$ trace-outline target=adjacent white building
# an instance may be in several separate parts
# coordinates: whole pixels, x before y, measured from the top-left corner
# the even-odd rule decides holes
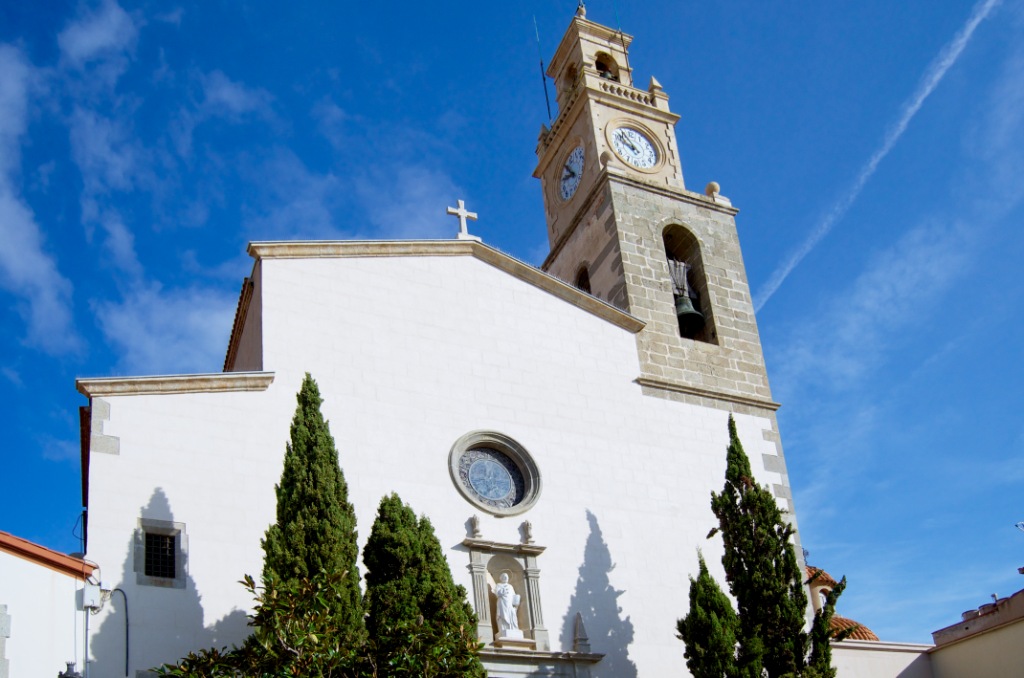
[[[81,559],[56,552],[0,530],[0,678],[20,678],[24,676],[54,676],[67,669],[68,662],[83,668],[86,655],[87,629],[90,619],[82,594],[95,568]],[[98,594],[98,587],[90,587],[93,593]]]

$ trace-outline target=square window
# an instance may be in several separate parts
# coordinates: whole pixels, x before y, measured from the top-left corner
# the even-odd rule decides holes
[[[182,589],[186,587],[188,542],[184,523],[144,518],[139,518],[134,540],[134,571],[136,575],[136,583],[140,585]]]
[[[145,532],[145,556],[144,571],[146,576],[154,577],[175,578],[175,563],[176,557],[175,539],[173,535],[158,534],[151,532]]]

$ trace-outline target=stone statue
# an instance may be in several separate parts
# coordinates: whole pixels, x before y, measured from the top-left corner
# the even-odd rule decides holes
[[[497,618],[499,633],[504,633],[510,631],[519,631],[517,610],[521,600],[520,596],[516,594],[514,588],[509,582],[509,575],[503,572],[500,576],[500,582],[496,585],[494,590],[497,601]]]

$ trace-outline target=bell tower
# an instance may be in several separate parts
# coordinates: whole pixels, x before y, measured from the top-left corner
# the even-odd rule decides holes
[[[549,128],[543,125],[536,148],[538,163],[534,174],[542,183],[550,251],[542,269],[636,316],[647,324],[637,337],[641,371],[638,381],[648,394],[734,408],[740,405],[772,412],[779,406],[772,401],[734,219],[738,211],[712,181],[704,194],[686,190],[675,129],[679,117],[669,109],[669,96],[652,76],[645,90],[636,86],[628,52],[633,37],[587,19],[582,5],[572,20],[546,71],[555,83],[559,113]]]

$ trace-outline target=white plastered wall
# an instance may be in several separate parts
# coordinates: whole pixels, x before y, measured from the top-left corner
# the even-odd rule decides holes
[[[544,619],[554,649],[572,649],[563,630],[578,610],[584,612],[593,651],[608,654],[593,672],[597,676],[684,675],[683,646],[675,637],[675,620],[687,610],[688,575],[696,569],[696,547],[704,548],[710,568],[720,578],[720,540],[704,539],[714,520],[709,507],[710,491],[723,485],[728,411],[641,396],[634,335],[472,257],[405,257],[401,258],[264,260],[261,272],[263,368],[276,374],[267,392],[110,397],[111,415],[103,431],[120,439],[120,455],[93,454],[90,482],[90,558],[104,566],[105,587],[125,580],[131,597],[147,601],[137,623],[133,610],[133,670],[176,658],[198,643],[228,645],[244,632],[243,610],[251,603],[236,580],[261,569],[260,539],[274,515],[274,493],[302,375],[307,370],[317,379],[356,510],[361,544],[366,541],[380,497],[393,491],[432,520],[458,582],[469,588],[468,556],[462,549],[467,519],[477,511],[452,486],[447,459],[453,442],[470,430],[494,430],[513,437],[533,455],[542,475],[543,493],[533,510],[511,519],[480,515],[483,538],[517,544],[522,520],[530,520],[536,542],[549,547],[539,560]],[[133,588],[131,533],[147,510],[153,518],[186,523],[189,584],[185,590]],[[740,435],[761,484],[781,483],[781,475],[763,470],[762,453],[776,453],[762,433],[773,425],[768,417],[736,416]],[[117,656],[113,631],[92,647],[98,662]],[[157,623],[176,618],[180,633],[155,637]]]
[[[6,614],[9,618],[10,634],[5,640],[5,657],[8,661],[9,676],[16,678],[23,676],[50,676],[64,670],[68,661],[76,662],[79,669],[83,668],[85,637],[84,630],[85,614],[77,611],[76,592],[81,586],[81,581],[8,552],[0,551],[0,605],[6,605]]]

